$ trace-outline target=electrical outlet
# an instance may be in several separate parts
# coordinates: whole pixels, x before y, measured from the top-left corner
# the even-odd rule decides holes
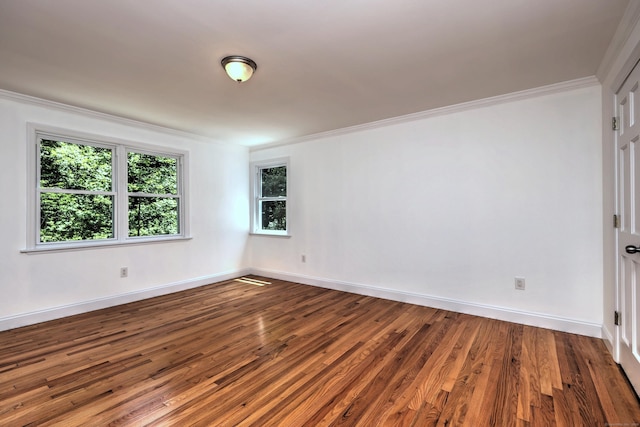
[[[120,270],[120,277],[123,278],[128,277],[128,267],[122,267]]]
[[[302,263],[306,263],[306,255],[302,254],[301,257],[301,261]]]
[[[523,277],[515,277],[515,289],[518,290],[525,290],[525,278]]]

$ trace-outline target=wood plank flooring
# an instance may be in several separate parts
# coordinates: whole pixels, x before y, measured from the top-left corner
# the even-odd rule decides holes
[[[413,305],[257,277],[249,277],[0,333],[0,426],[192,426],[437,426],[640,426],[640,403],[600,340]]]

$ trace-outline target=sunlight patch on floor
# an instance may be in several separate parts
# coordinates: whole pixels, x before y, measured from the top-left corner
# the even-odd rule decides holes
[[[243,283],[250,284],[258,286],[263,286],[271,284],[271,282],[264,281],[256,279],[244,277],[239,278],[233,280]]]

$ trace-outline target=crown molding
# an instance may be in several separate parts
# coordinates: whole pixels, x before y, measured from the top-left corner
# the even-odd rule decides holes
[[[291,145],[308,141],[350,134],[356,132],[380,128],[474,109],[562,92],[586,87],[590,87],[601,84],[595,76],[586,77],[539,87],[452,105],[367,123],[309,135],[277,141],[271,143],[250,147],[248,151],[253,152],[281,146]],[[197,134],[101,112],[6,90],[0,89],[0,98],[9,100],[81,115],[123,125],[133,126],[151,131],[160,132],[207,143],[214,143],[226,146],[239,146],[228,142],[213,139]]]
[[[640,2],[630,1],[615,32],[613,37],[597,70],[596,75],[600,82],[605,82],[616,68],[616,63],[632,38],[640,20]]]
[[[100,112],[59,102],[36,97],[6,90],[0,89],[0,99],[4,99],[45,108],[54,109],[58,111],[81,115],[87,117],[111,122],[117,124],[135,127],[150,131],[173,135],[178,137],[191,139],[210,144],[213,143],[228,146],[235,146],[238,145],[218,140],[201,135],[181,130],[132,119],[107,113]]]
[[[594,76],[577,79],[491,97],[466,102],[405,115],[338,129],[274,142],[257,146],[250,147],[251,152],[259,151],[276,147],[296,144],[314,140],[350,134],[356,132],[381,128],[390,126],[445,115],[511,102],[526,99],[583,88],[596,86],[600,84],[599,80]]]

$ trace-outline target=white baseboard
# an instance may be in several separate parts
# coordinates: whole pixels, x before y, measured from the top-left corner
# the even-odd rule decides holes
[[[614,345],[614,341],[615,339],[613,333],[605,326],[607,325],[603,325],[602,328],[602,338],[608,350],[613,357],[616,362],[618,363],[618,356],[616,351],[615,350]]]
[[[251,273],[257,275],[331,289],[419,305],[516,323],[600,338],[602,337],[603,328],[601,324],[591,323],[573,319],[565,318],[539,313],[521,311],[508,308],[479,304],[446,298],[405,292],[396,290],[376,287],[366,285],[326,279],[263,269],[251,268]]]
[[[122,294],[87,301],[18,315],[0,318],[0,331],[16,328],[56,319],[123,304],[176,292],[230,279],[249,274],[251,270],[245,269],[195,278]]]
[[[250,268],[191,279],[118,295],[12,316],[0,318],[0,331],[11,329],[127,303],[172,293],[230,279],[249,274],[253,274],[325,288],[447,310],[528,325],[600,338],[604,337],[607,347],[613,342],[613,338],[603,325],[537,313],[527,312],[506,308],[473,303],[457,300],[364,285],[263,269]]]

